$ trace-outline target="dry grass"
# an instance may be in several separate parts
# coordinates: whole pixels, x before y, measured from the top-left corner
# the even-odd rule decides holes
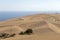
[[[38,14],[36,15],[28,16],[20,18],[16,18],[2,22],[0,22],[0,33],[2,32],[11,33],[9,34],[14,33],[17,35],[14,37],[7,38],[5,39],[1,39],[0,37],[0,40],[60,40],[60,24],[59,26],[60,22],[60,14]],[[29,28],[30,28],[33,30],[33,34],[31,35],[18,35],[19,32],[24,31]]]

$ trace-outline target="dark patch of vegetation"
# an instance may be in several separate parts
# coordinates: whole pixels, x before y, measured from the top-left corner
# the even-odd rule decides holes
[[[13,37],[17,34],[11,34],[5,33],[1,33],[0,36],[0,38],[4,38],[2,39]],[[33,33],[32,29],[28,29],[24,32],[20,32],[19,35],[29,35]]]
[[[8,37],[13,37],[17,34],[12,34]]]
[[[24,32],[19,33],[19,35],[29,35],[33,33],[32,29],[28,29]]]
[[[6,39],[5,38],[13,37],[17,34],[13,34],[2,33],[0,34],[0,38]]]
[[[24,33],[22,32],[20,33],[18,34],[20,35],[24,35]]]
[[[10,34],[5,33],[1,33],[0,36],[0,38],[4,38],[2,39],[8,38],[8,35]]]
[[[32,29],[28,29],[23,33],[26,34],[32,34],[33,33]]]

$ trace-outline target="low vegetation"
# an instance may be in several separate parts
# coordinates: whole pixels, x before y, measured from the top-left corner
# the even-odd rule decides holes
[[[0,38],[4,38],[3,39],[7,38],[9,34],[5,33],[1,33],[0,36]]]
[[[0,36],[0,38],[4,38],[2,39],[13,37],[17,34],[11,34],[5,33],[1,33]],[[20,32],[19,35],[29,35],[33,33],[32,29],[28,29],[24,32]]]
[[[32,29],[28,29],[24,32],[20,32],[19,35],[29,35],[33,33]]]
[[[0,38],[6,39],[4,38],[14,37],[15,35],[16,34],[11,34],[5,33],[1,33],[0,36]]]
[[[13,37],[17,34],[12,34],[8,37]]]
[[[24,35],[24,32],[20,32],[19,35]]]

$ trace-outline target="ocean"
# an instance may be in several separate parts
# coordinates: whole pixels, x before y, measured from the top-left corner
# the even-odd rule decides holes
[[[4,21],[10,19],[17,17],[21,17],[34,14],[38,13],[39,12],[0,12],[0,21]]]

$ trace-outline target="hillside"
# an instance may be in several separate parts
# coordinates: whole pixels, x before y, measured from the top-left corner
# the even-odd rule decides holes
[[[21,18],[15,18],[1,22],[0,23],[0,33],[4,33],[5,32],[11,34],[15,33],[17,35],[14,37],[3,39],[0,38],[2,40],[60,40],[60,14],[37,14],[33,15],[25,16]],[[19,32],[27,30],[28,29],[32,29],[33,30],[33,34],[29,35],[18,35]]]

